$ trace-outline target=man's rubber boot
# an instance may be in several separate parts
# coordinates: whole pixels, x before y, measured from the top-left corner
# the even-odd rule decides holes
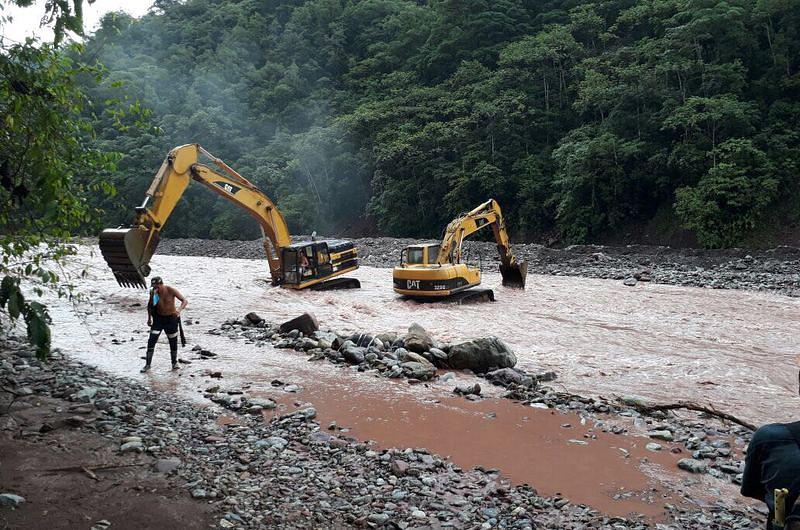
[[[179,370],[179,366],[177,362],[172,364],[172,371],[174,371]]]
[[[145,373],[151,370],[151,365],[150,364],[146,364],[140,371],[140,373]]]

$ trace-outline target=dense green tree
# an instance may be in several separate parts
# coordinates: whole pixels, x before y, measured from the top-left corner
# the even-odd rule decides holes
[[[463,0],[283,0],[276,2],[192,0],[160,3],[141,20],[110,13],[86,46],[85,55],[104,63],[111,75],[106,83],[86,85],[94,103],[90,117],[100,132],[97,145],[124,153],[113,179],[121,194],[102,203],[108,224],[126,222],[167,149],[186,142],[200,142],[252,180],[279,204],[294,231],[340,233],[367,226],[392,235],[437,236],[450,217],[492,196],[500,201],[516,236],[573,242],[598,240],[671,209],[673,221],[693,230],[703,243],[716,246],[740,243],[770,222],[759,211],[779,209],[760,206],[720,241],[691,212],[689,196],[705,196],[721,177],[738,183],[730,162],[721,163],[733,140],[748,141],[771,162],[755,179],[777,183],[782,194],[760,194],[753,203],[798,204],[800,189],[796,178],[799,148],[797,104],[800,99],[800,0],[551,0],[547,2]],[[202,189],[190,188],[165,230],[171,236],[252,237],[257,231],[235,207]],[[156,129],[146,134],[121,132],[102,110],[121,82],[131,100],[141,99],[152,111]],[[718,202],[720,227],[743,213],[731,201]],[[800,213],[785,211],[787,218],[800,218]]]
[[[82,116],[88,102],[80,82],[81,75],[97,79],[102,72],[74,60],[80,50],[74,46],[66,47],[29,41],[0,48],[0,212],[0,310],[13,322],[22,317],[25,322],[29,340],[36,346],[38,357],[46,357],[50,349],[49,317],[45,305],[25,293],[25,288],[41,296],[45,289],[52,289],[60,296],[71,295],[71,285],[61,272],[60,266],[65,258],[74,251],[68,240],[97,220],[97,205],[90,199],[111,194],[114,188],[107,182],[117,156],[99,149],[95,144],[93,127]],[[45,22],[53,25],[56,42],[63,40],[66,31],[81,32],[80,3],[58,2],[46,4]],[[125,108],[109,103],[106,109],[115,111],[116,121],[126,119]],[[29,3],[21,1],[16,3],[24,7]]]

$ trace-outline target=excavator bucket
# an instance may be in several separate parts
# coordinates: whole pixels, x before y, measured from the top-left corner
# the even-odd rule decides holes
[[[500,264],[500,271],[502,279],[502,285],[508,287],[524,289],[527,275],[527,262],[523,261],[518,263],[512,263],[508,265]]]
[[[139,227],[123,229],[107,229],[102,231],[99,237],[99,246],[102,254],[120,285],[126,287],[137,287],[146,288],[146,278],[150,273],[149,262],[159,241],[158,232]]]

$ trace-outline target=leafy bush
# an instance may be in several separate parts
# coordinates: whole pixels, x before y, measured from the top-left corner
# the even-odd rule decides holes
[[[768,208],[778,196],[779,181],[771,176],[773,172],[772,164],[766,154],[747,139],[731,139],[713,151],[717,162],[700,180],[696,186],[679,188],[676,192],[675,209],[686,227],[695,231],[700,242],[709,247],[729,247],[741,242],[746,233],[758,225]]]

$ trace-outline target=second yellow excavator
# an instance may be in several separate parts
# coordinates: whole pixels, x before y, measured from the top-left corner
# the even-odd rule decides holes
[[[503,286],[524,288],[527,274],[527,262],[517,262],[510,249],[508,236],[500,207],[494,199],[490,199],[469,212],[456,218],[448,224],[441,243],[412,245],[402,251],[400,265],[393,269],[394,292],[408,297],[423,300],[446,300],[460,303],[473,301],[494,300],[494,292],[490,289],[475,289],[481,282],[481,270],[461,262],[463,240],[483,227],[491,226],[501,259],[500,268]]]
[[[199,182],[244,209],[258,221],[262,230],[263,243],[270,269],[272,284],[295,289],[359,288],[361,283],[356,279],[339,277],[358,268],[357,252],[352,242],[341,240],[316,240],[293,243],[286,222],[277,207],[264,193],[222,161],[197,144],[188,144],[174,148],[168,154],[147,191],[144,203],[136,209],[135,221],[131,227],[105,230],[99,236],[99,249],[121,286],[146,287],[145,279],[150,273],[149,263],[158,244],[160,232],[191,180]],[[208,163],[201,163],[201,155],[208,159]]]

